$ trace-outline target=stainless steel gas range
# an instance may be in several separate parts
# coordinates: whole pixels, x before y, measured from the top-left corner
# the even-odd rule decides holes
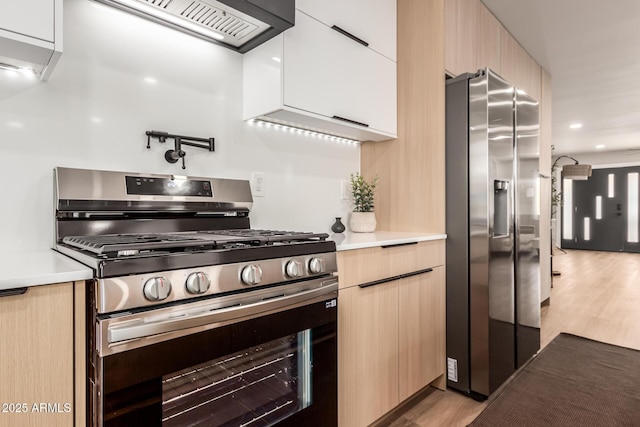
[[[249,215],[252,203],[249,181],[63,168],[54,169],[56,250],[92,267],[95,273],[87,290],[88,334],[87,362],[88,424],[95,426],[259,426],[282,425],[328,426],[337,425],[337,297],[338,281],[334,243],[325,234],[250,229]]]

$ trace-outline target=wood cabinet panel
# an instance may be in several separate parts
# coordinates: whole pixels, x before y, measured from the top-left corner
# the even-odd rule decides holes
[[[451,75],[456,76],[465,72],[476,72],[476,36],[477,10],[480,5],[478,0],[445,0],[444,4],[445,8],[445,68]]]
[[[339,400],[339,425],[346,427],[365,427],[399,404],[398,403],[398,280],[366,288],[355,287],[340,290],[338,318],[339,331],[338,336],[339,360],[338,392]]]
[[[399,400],[403,401],[426,386],[445,372],[445,344],[446,340],[445,315],[445,267],[437,267],[431,272],[400,280],[399,287]]]
[[[444,0],[403,0],[398,2],[398,139],[361,145],[361,172],[368,180],[376,175],[380,176],[376,200],[376,216],[379,230],[416,231],[445,233],[445,139],[444,126],[445,122],[444,107],[445,103],[444,66]]]
[[[350,275],[350,280],[363,282],[386,279],[383,275],[371,275],[370,271],[375,265],[387,262],[401,263],[402,258],[416,260],[411,263],[413,270],[404,273],[424,270],[431,267],[432,271],[382,283],[363,288],[358,286],[342,287],[339,292],[338,345],[339,426],[355,427],[368,425],[388,412],[401,402],[430,384],[444,389],[444,382],[433,383],[439,378],[445,378],[445,241],[441,240],[391,248],[397,251],[386,254],[385,249],[371,248],[338,252],[338,269],[342,283],[344,275]],[[345,259],[344,254],[353,254]]]
[[[70,427],[74,421],[74,388],[73,283],[63,283],[54,285],[31,287],[25,294],[0,298],[0,403],[26,404],[27,413],[0,413],[0,425],[13,426],[61,426]]]
[[[501,71],[500,75],[519,89],[523,90],[531,97],[539,101],[540,99],[540,90],[541,68],[537,63],[503,27],[500,34],[501,55]]]
[[[481,3],[477,5],[476,50],[476,68],[490,68],[501,76],[501,47],[500,43],[501,33],[501,24],[493,14]]]
[[[504,79],[513,84],[516,84],[517,74],[517,63],[519,54],[518,51],[520,47],[516,40],[511,35],[508,31],[502,27],[500,33],[500,50],[501,54],[500,63],[501,72],[500,74]]]
[[[337,255],[338,268],[341,289],[368,282],[391,277],[420,270],[426,268],[444,265],[445,259],[445,240],[440,240],[421,242],[415,244],[389,247],[385,248],[377,247],[356,250],[340,251]]]
[[[526,92],[530,96],[536,100],[540,101],[541,97],[541,68],[537,63],[524,49],[519,46],[518,53],[518,57],[516,65],[516,87]]]
[[[87,381],[87,372],[86,365],[87,361],[86,332],[86,286],[85,282],[74,282],[74,331],[75,379],[74,383],[75,389],[75,427],[86,427]]]

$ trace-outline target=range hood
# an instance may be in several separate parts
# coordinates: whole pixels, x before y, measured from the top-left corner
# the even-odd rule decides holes
[[[295,22],[295,0],[106,0],[96,0],[102,3],[108,4],[198,37],[224,46],[241,53],[246,52],[293,26]]]

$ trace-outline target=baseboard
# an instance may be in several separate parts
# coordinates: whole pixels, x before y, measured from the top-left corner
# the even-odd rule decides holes
[[[430,385],[427,386],[402,402],[389,412],[371,424],[369,427],[379,427],[388,426],[402,414],[406,412],[411,408],[431,394],[435,392],[441,391]]]

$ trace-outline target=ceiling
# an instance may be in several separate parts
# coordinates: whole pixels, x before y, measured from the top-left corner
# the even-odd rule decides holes
[[[504,26],[552,77],[553,155],[581,153],[586,152],[628,150],[629,154],[640,153],[640,0],[482,0]],[[583,127],[579,129],[569,129],[571,123],[582,123]],[[595,147],[604,144],[604,149]]]

